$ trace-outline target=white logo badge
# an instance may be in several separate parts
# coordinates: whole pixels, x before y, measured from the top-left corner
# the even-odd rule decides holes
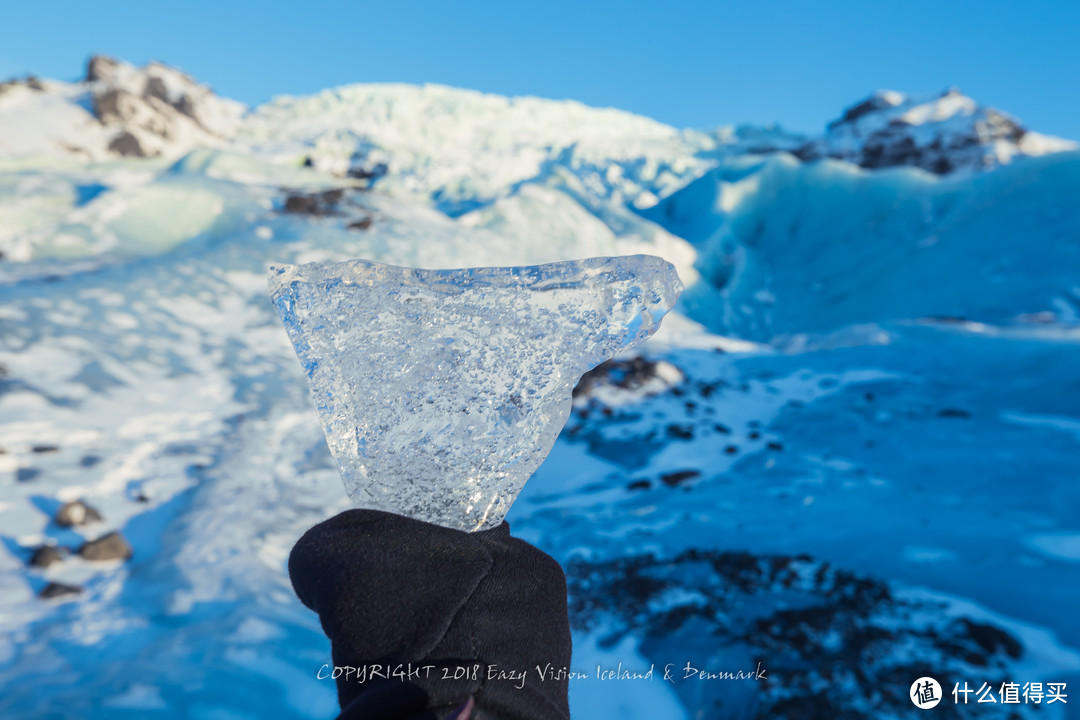
[[[915,681],[911,686],[909,696],[914,704],[921,709],[929,709],[938,705],[942,698],[942,689],[940,685],[934,678],[928,677],[922,677]]]

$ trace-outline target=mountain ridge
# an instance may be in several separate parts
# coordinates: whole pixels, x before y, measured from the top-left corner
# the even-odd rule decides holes
[[[219,96],[187,74],[156,61],[140,68],[105,55],[90,57],[84,79],[73,84],[31,77],[0,83],[0,158],[64,152],[93,160],[126,156],[177,158],[197,147],[231,147],[287,163],[300,162],[334,174],[365,174],[385,164],[409,172],[401,186],[435,195],[452,211],[471,193],[488,201],[547,164],[620,164],[625,178],[597,180],[606,193],[618,192],[636,207],[647,207],[700,174],[721,156],[789,152],[804,161],[833,157],[870,169],[912,165],[936,174],[991,169],[1016,159],[1077,148],[1076,143],[1032,132],[1011,116],[950,89],[938,96],[918,97],[880,90],[848,107],[817,136],[789,133],[776,126],[721,126],[711,130],[678,128],[621,109],[592,107],[578,101],[502,95],[435,84],[354,83],[303,96],[279,96],[252,109]]]

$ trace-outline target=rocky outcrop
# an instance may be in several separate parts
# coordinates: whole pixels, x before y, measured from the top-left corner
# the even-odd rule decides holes
[[[208,88],[181,71],[154,61],[139,69],[122,61],[103,56],[93,56],[88,63],[85,82],[88,86],[94,114],[103,126],[115,130],[107,146],[109,151],[117,155],[142,157],[179,154],[199,145],[212,145],[233,135],[244,107],[233,101],[219,98]]]
[[[55,522],[62,527],[75,527],[101,521],[102,517],[98,510],[80,500],[67,502],[59,508],[54,518]]]
[[[68,552],[66,548],[60,547],[53,545],[43,545],[35,549],[29,561],[30,565],[34,567],[47,568],[55,564],[62,563]]]
[[[23,78],[18,78],[2,82],[0,82],[0,95],[19,87],[23,87],[29,90],[39,92],[45,91],[47,87],[45,83],[34,75],[28,75]]]
[[[848,108],[840,118],[830,123],[823,135],[795,150],[794,154],[802,160],[829,158],[845,160],[869,169],[909,166],[916,167],[941,175],[959,171],[987,170],[1009,162],[1016,157],[1039,155],[1076,148],[1074,143],[1028,131],[1017,119],[997,110],[980,105],[954,88],[936,98],[915,98],[891,91],[882,91]]]
[[[610,359],[585,373],[579,380],[573,391],[574,400],[579,402],[591,396],[602,394],[607,399],[612,394],[635,398],[664,391],[684,380],[682,372],[672,364],[664,360],[654,361],[641,357]]]
[[[126,539],[119,532],[110,532],[100,538],[87,542],[79,549],[78,553],[84,560],[95,561],[127,560],[132,557],[133,551]]]
[[[909,684],[921,676],[990,682],[995,688],[1022,675],[1020,662],[1031,662],[1032,653],[1010,623],[974,610],[969,602],[910,590],[840,568],[806,555],[759,555],[742,552],[689,550],[673,557],[635,556],[604,562],[570,562],[567,567],[571,621],[580,632],[603,632],[604,643],[612,647],[631,635],[648,663],[655,663],[657,675],[669,674],[671,686],[685,706],[706,717],[870,720],[881,716],[882,710],[910,707]],[[740,671],[747,673],[745,681],[707,682],[708,674]],[[1029,717],[1001,712],[992,717]]]
[[[241,103],[222,98],[181,71],[153,61],[142,68],[107,56],[91,57],[84,80],[72,83],[28,77],[0,84],[0,157],[60,154],[75,155],[87,160],[101,160],[111,156],[177,158],[197,148],[223,146],[234,136],[246,108]]]
[[[77,595],[82,593],[82,587],[55,582],[50,582],[39,592],[39,596],[43,599],[52,599],[72,596]]]
[[[358,196],[365,188],[351,187],[349,188],[337,188],[316,192],[288,192],[280,203],[280,211],[286,214],[303,215],[321,218],[326,217],[342,218],[346,229],[361,231],[369,230],[375,220],[360,200]]]

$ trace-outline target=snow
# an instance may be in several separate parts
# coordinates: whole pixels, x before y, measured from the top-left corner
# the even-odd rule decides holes
[[[506,98],[434,86],[355,86],[271,102],[198,148],[178,144],[156,159],[116,158],[86,108],[87,85],[47,83],[45,92],[17,85],[0,94],[0,143],[0,157],[0,651],[0,715],[7,717],[329,717],[336,706],[333,686],[314,679],[330,650],[316,620],[294,597],[284,568],[289,550],[305,528],[349,506],[294,354],[264,287],[266,265],[352,258],[419,267],[503,266],[647,251],[672,261],[690,290],[643,352],[658,368],[657,380],[639,392],[605,391],[582,404],[508,516],[515,532],[561,560],[671,554],[689,548],[811,554],[836,567],[946,596],[955,612],[1011,629],[1031,651],[1042,681],[1078,673],[1076,482],[1078,309],[1080,153],[1024,134],[1019,141],[1055,153],[982,172],[938,176],[913,168],[870,171],[836,159],[802,164],[789,154],[744,154],[743,149],[798,149],[805,140],[774,129],[682,131],[622,112],[534,98]],[[611,685],[571,680],[575,713],[616,718],[693,717],[696,710],[659,682]],[[31,549],[48,540],[71,548],[111,530],[121,531],[136,551],[130,562],[105,566],[70,558],[46,570],[27,568]],[[601,648],[601,633],[577,632],[574,666],[647,665],[662,651],[632,638]],[[960,97],[927,104],[885,93],[885,110],[940,130],[982,116]],[[286,194],[344,190],[344,214],[318,217],[283,211]],[[62,501],[83,498],[106,518],[86,528],[60,529],[50,519]],[[81,584],[83,594],[60,602],[35,597],[48,581]],[[386,161],[389,173],[374,182],[327,172]],[[166,93],[175,100],[179,79],[165,73]],[[366,231],[347,227],[359,217],[373,218]],[[74,140],[87,152],[62,150]]]
[[[575,664],[572,668],[590,677],[569,680],[571,717],[626,717],[663,718],[667,720],[685,720],[691,717],[679,702],[672,686],[662,679],[663,668],[655,669],[652,680],[620,679],[601,680],[597,678],[597,667],[607,670],[617,669],[620,663],[625,669],[635,672],[646,672],[654,664],[639,654],[632,638],[626,638],[613,647],[602,647],[602,633],[574,637]]]
[[[49,154],[64,151],[95,159],[104,155],[107,134],[86,106],[86,92],[81,88],[67,84],[56,83],[46,92],[36,91],[24,86],[16,86],[0,95],[0,156]]]
[[[592,193],[617,196],[631,202],[646,192],[662,197],[682,185],[686,177],[702,173],[719,144],[705,133],[683,131],[619,110],[590,108],[579,103],[527,97],[511,98],[433,85],[418,86],[373,84],[345,86],[304,98],[281,97],[257,109],[239,131],[238,142],[245,143],[256,153],[299,164],[307,156],[321,169],[343,171],[358,159],[373,164],[388,160],[393,174],[380,184],[381,189],[437,196],[441,208],[455,212],[495,200],[513,185],[550,175],[557,168],[569,168]]]

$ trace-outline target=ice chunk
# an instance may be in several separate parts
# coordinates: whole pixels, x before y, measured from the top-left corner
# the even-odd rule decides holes
[[[650,337],[683,289],[673,265],[655,256],[598,257],[536,266],[423,270],[354,260],[338,264],[275,265],[270,268],[270,293],[306,371],[331,452],[336,459],[349,495],[358,507],[379,509],[471,532],[499,524],[524,484],[547,456],[570,413],[572,389],[585,371]]]

